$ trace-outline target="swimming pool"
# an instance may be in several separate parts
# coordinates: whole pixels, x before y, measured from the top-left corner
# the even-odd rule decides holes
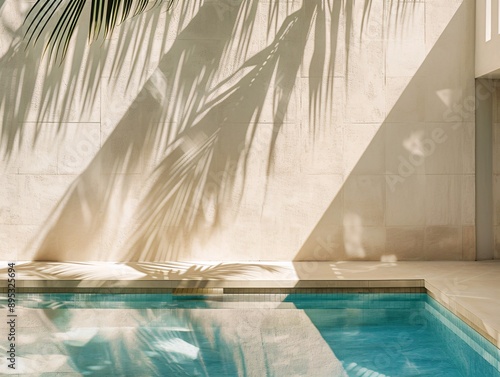
[[[135,376],[315,376],[392,376],[469,376],[488,377],[500,376],[500,351],[426,294],[344,294],[262,294],[186,295],[158,294],[19,294],[17,306],[17,373],[41,375]],[[2,371],[7,370],[3,359],[0,363]],[[8,352],[4,340],[1,351]],[[3,295],[1,304],[6,309],[6,301]]]

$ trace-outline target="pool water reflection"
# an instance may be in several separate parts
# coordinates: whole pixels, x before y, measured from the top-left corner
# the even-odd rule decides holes
[[[38,375],[57,372],[93,376],[304,376],[451,376],[499,376],[500,354],[498,349],[425,294],[246,294],[204,295],[138,294],[20,294],[18,304],[18,333],[17,346],[19,373]],[[9,374],[4,361],[0,361],[0,372]],[[6,299],[2,296],[1,304],[6,308]]]

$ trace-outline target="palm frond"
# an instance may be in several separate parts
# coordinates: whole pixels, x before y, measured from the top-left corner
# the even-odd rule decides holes
[[[38,43],[41,37],[45,42],[45,50],[48,50],[50,55],[54,55],[61,60],[65,57],[72,37],[86,7],[90,5],[89,27],[88,38],[90,43],[101,36],[105,38],[109,36],[117,26],[128,18],[142,13],[163,2],[167,2],[169,10],[172,6],[175,0],[37,0],[26,17],[25,22],[27,29],[25,35],[27,46]]]

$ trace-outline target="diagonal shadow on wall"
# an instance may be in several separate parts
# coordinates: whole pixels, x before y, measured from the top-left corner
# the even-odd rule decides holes
[[[242,69],[252,68],[238,82],[216,98],[207,106],[208,112],[200,121],[188,126],[176,141],[181,143],[157,168],[158,179],[141,206],[140,227],[134,237],[135,241],[126,260],[154,260],[177,259],[180,252],[189,247],[190,234],[203,234],[204,228],[210,232],[217,227],[232,220],[231,213],[223,213],[225,204],[234,197],[237,208],[245,184],[248,159],[258,124],[256,120],[261,118],[268,92],[268,85],[276,74],[273,98],[275,109],[273,120],[273,131],[270,142],[270,153],[265,159],[270,163],[274,143],[280,128],[283,124],[302,56],[298,51],[303,51],[304,35],[300,35],[299,21],[311,22],[312,12],[305,14],[306,10],[300,10],[285,19],[275,38],[269,46],[246,62]],[[213,208],[212,212],[199,217],[204,205]],[[244,144],[250,133],[249,145]],[[218,113],[223,118],[215,122]],[[242,183],[234,185],[239,178]]]
[[[181,123],[181,129],[172,128],[176,125],[169,116],[167,109],[172,106],[171,98],[179,97],[174,110],[182,114],[183,119],[189,118],[191,106],[197,109],[204,96],[191,95],[195,89],[202,93],[206,92],[208,83],[218,66],[223,50],[224,43],[212,43],[211,38],[187,44],[175,43],[162,60],[164,70],[157,69],[106,141],[99,152],[74,185],[66,194],[66,199],[60,203],[61,213],[55,214],[56,222],[50,229],[37,254],[36,259],[73,259],[71,248],[68,244],[69,240],[92,247],[85,239],[99,237],[99,230],[111,214],[113,205],[119,206],[129,198],[131,186],[141,169],[144,159],[152,156],[144,156],[143,152],[153,152],[157,140],[167,140],[166,145],[172,145],[174,136],[183,132]],[[184,34],[189,35],[200,24],[207,24],[214,7],[205,6],[200,9],[190,24],[178,37],[178,41],[184,40]],[[234,25],[235,17],[226,17],[224,22],[218,23],[205,32],[229,34]],[[176,88],[173,81],[180,74],[184,79]],[[73,228],[75,223],[80,224],[79,229]],[[84,258],[90,256],[83,254]]]
[[[266,103],[273,103],[273,108],[267,121],[272,130],[265,144],[269,146],[263,159],[268,171],[272,165],[273,149],[281,128],[287,121],[287,112],[303,57],[305,39],[312,29],[316,33],[314,50],[309,71],[310,116],[314,118],[324,113],[323,106],[334,96],[335,56],[327,57],[327,47],[333,55],[338,51],[339,22],[332,22],[328,31],[325,15],[329,11],[333,20],[339,19],[341,13],[345,12],[347,52],[350,46],[351,10],[349,3],[334,2],[333,7],[322,2],[308,2],[285,18],[267,46],[220,82],[218,69],[235,43],[238,51],[248,51],[248,37],[257,13],[257,1],[242,1],[234,11],[224,14],[219,23],[212,23],[218,16],[212,4],[203,5],[178,37],[136,99],[114,129],[95,158],[68,191],[42,230],[36,260],[165,260],[189,257],[190,242],[194,238],[203,243],[213,232],[236,216],[245,181],[247,162],[253,157],[249,152],[253,144],[262,142],[255,136],[263,124],[256,121],[266,110]],[[112,245],[100,244],[103,232],[115,232],[119,239],[120,223],[127,218],[137,226],[123,237],[120,252],[101,255],[96,250],[112,249]],[[322,136],[314,121],[308,132]],[[365,3],[363,20],[369,17],[370,4]],[[269,3],[269,13],[277,12],[278,3]],[[145,182],[137,178],[146,171],[151,173]],[[325,34],[330,34],[330,47],[326,45]],[[330,253],[330,258],[343,254]],[[205,38],[199,39],[201,28]],[[341,224],[336,227],[344,234]],[[322,68],[328,59],[328,68]],[[141,208],[137,214],[134,207]]]
[[[258,1],[241,2],[238,12],[230,12],[215,25],[211,22],[215,17],[213,4],[203,5],[180,35],[120,122],[113,131],[93,161],[66,194],[47,225],[48,230],[34,259],[39,260],[119,259],[132,260],[154,260],[177,259],[179,251],[186,251],[187,236],[202,233],[199,227],[208,223],[209,230],[220,225],[222,202],[240,197],[242,184],[234,184],[239,180],[244,182],[246,164],[260,117],[268,100],[274,105],[269,121],[273,125],[266,165],[269,169],[274,144],[281,126],[286,122],[286,115],[291,95],[303,56],[305,39],[315,17],[326,11],[319,2],[309,2],[286,17],[269,45],[250,59],[213,89],[214,77],[237,24],[247,25],[236,39],[240,50],[245,51],[245,36],[255,19]],[[113,224],[122,219],[111,219],[111,213],[123,211],[127,201],[133,200],[134,191],[149,189],[138,215],[138,227],[127,243],[129,250],[126,255],[96,255],[93,251],[104,223]],[[149,165],[158,167],[152,171],[150,184],[132,187],[141,169]],[[204,200],[212,201],[207,205],[214,209],[208,216],[200,217],[200,209]],[[87,251],[76,250],[75,244],[86,245]],[[200,26],[206,38],[198,39]]]
[[[328,207],[295,256],[294,260],[386,260],[465,259],[473,258],[474,242],[474,213],[467,210],[468,204],[474,197],[474,142],[474,109],[464,110],[474,97],[473,54],[468,54],[463,45],[473,46],[473,36],[464,25],[471,25],[471,2],[463,2],[430,51],[397,100]],[[455,158],[448,157],[451,152]]]

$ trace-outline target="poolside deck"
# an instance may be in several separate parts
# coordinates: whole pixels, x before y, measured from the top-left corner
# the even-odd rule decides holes
[[[226,288],[236,293],[264,287],[269,294],[278,289],[314,289],[318,288],[353,289],[378,292],[385,289],[426,289],[429,294],[470,325],[500,349],[500,261],[468,262],[437,261],[437,262],[264,262],[260,263],[238,262],[195,262],[145,263],[77,262],[73,263],[45,262],[16,262],[16,285],[19,290],[50,290],[59,288],[64,290],[87,289],[146,289],[157,288],[170,289],[181,288],[222,292]],[[6,287],[6,269],[2,267],[1,289]]]

